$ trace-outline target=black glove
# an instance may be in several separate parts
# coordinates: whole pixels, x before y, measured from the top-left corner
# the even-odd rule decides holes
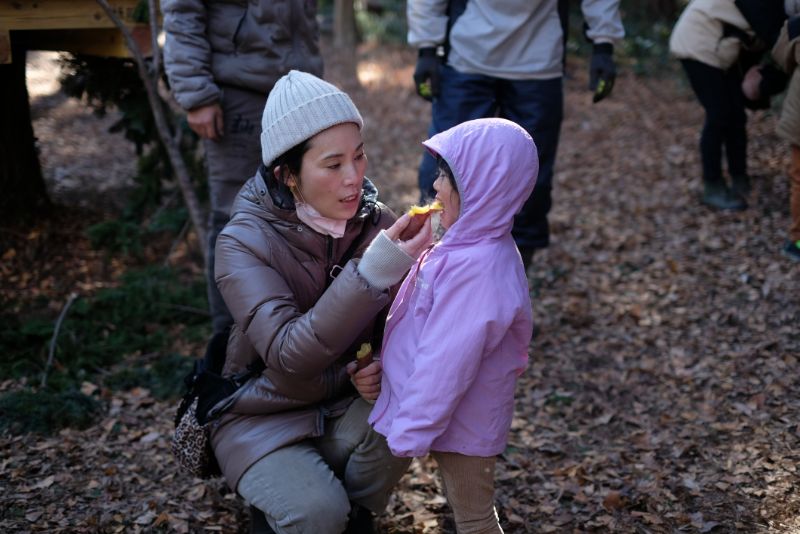
[[[417,94],[426,100],[432,101],[433,97],[438,96],[440,87],[440,81],[439,70],[442,63],[442,59],[437,53],[437,48],[433,47],[419,48],[418,58],[413,76]]]
[[[593,93],[593,102],[598,102],[609,95],[613,88],[616,76],[616,67],[613,57],[613,45],[610,43],[601,43],[599,44],[594,44],[590,65],[590,83],[589,88]]]

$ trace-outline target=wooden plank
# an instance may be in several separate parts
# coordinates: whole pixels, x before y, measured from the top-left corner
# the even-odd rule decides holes
[[[8,31],[0,28],[0,64],[6,64],[11,63],[12,59],[11,55],[10,40],[10,36]]]
[[[32,30],[55,29],[100,28],[113,28],[114,24],[107,16],[95,0],[20,0],[8,1],[2,0],[0,4],[0,30]],[[110,0],[109,2],[120,17],[127,23],[134,24],[133,15],[138,0]]]
[[[122,36],[95,0],[0,0],[0,65],[12,62],[10,46],[10,31],[25,31],[25,36],[19,33],[18,37],[24,38],[29,49],[56,50],[115,57],[131,57]],[[149,24],[134,23],[133,14],[139,0],[108,0],[119,16],[130,28],[134,38],[146,56],[152,55]],[[71,34],[65,30],[75,30]],[[29,36],[26,31],[32,31]]]
[[[39,30],[17,31],[12,34],[15,40],[18,39],[23,42],[26,48],[32,50],[49,50],[110,57],[132,57],[121,34],[117,29],[100,28],[96,29]],[[152,42],[150,38],[150,28],[145,26],[138,26],[131,29],[135,41],[146,57],[151,55]]]

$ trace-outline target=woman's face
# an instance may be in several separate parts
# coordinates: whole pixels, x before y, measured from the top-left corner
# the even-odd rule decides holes
[[[354,123],[344,123],[329,128],[317,134],[309,140],[309,147],[303,156],[298,184],[291,175],[287,184],[300,190],[294,194],[301,200],[309,204],[323,216],[337,220],[348,220],[355,215],[360,204],[363,181],[367,165],[367,161],[360,130]]]
[[[449,177],[444,172],[440,170],[438,175],[433,185],[436,192],[435,198],[441,202],[443,209],[440,214],[440,224],[446,229],[452,226],[458,218],[460,210],[460,198],[456,189],[452,187]]]

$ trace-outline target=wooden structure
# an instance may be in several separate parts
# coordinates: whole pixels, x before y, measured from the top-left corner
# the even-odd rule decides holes
[[[122,35],[95,0],[0,0],[0,64],[12,63],[11,38],[26,49],[66,51],[74,53],[118,57],[130,57]],[[134,12],[141,0],[108,0],[123,21],[130,26],[134,38],[145,56],[151,55],[150,28],[148,24],[134,22]],[[143,6],[146,12],[147,2]]]

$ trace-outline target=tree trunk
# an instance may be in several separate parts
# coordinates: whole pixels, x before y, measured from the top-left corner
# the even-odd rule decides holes
[[[334,0],[333,33],[333,43],[339,57],[342,58],[346,76],[356,78],[356,54],[357,34],[355,18],[354,0]]]
[[[334,46],[350,49],[354,49],[357,41],[356,32],[354,0],[335,0],[334,5]]]
[[[12,44],[13,63],[0,66],[0,136],[0,186],[4,192],[0,197],[0,219],[3,223],[31,219],[40,214],[50,205],[36,149],[31,120],[31,113],[25,77],[25,50]]]

